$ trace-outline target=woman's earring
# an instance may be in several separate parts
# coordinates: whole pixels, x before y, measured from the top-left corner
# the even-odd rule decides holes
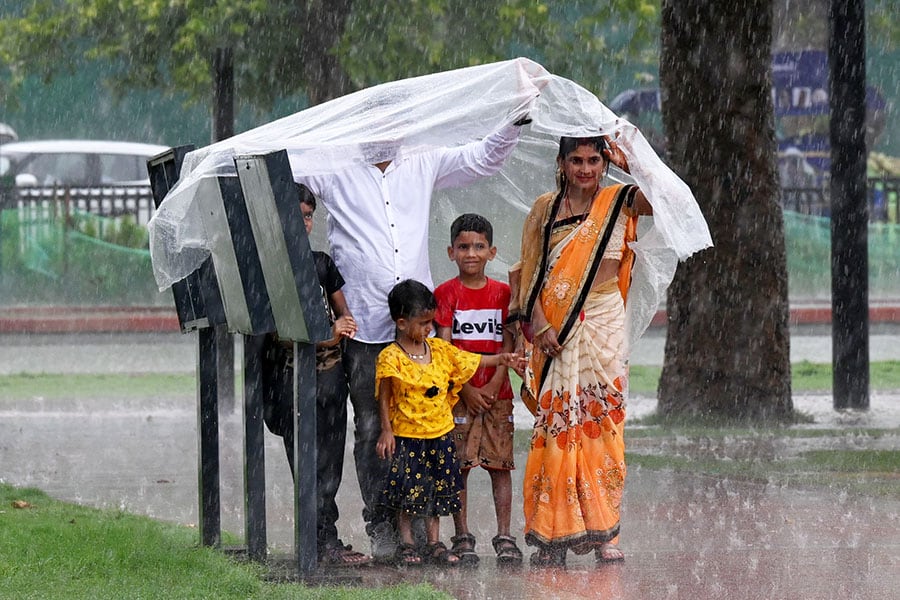
[[[556,173],[556,182],[558,190],[563,190],[566,184],[566,176],[564,171],[558,166]]]

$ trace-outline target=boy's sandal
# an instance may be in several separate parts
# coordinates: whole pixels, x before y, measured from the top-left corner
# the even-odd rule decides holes
[[[411,544],[402,543],[398,545],[396,557],[397,563],[402,566],[420,566],[423,561],[422,557],[417,550],[415,546]]]
[[[373,561],[372,557],[353,550],[351,545],[344,545],[339,542],[325,549],[320,558],[320,561],[323,565],[353,567],[367,565]]]
[[[497,535],[492,540],[493,547],[496,553],[498,565],[521,565],[523,558],[523,554],[516,544],[516,538],[506,535]]]
[[[438,541],[424,546],[422,550],[422,556],[427,563],[446,566],[458,566],[460,558],[449,550],[442,542]]]
[[[475,549],[476,539],[471,533],[463,533],[450,538],[452,545],[451,552],[459,557],[459,562],[461,566],[477,566],[480,560],[474,549]]]

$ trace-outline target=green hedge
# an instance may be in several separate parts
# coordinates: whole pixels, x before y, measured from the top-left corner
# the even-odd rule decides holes
[[[36,214],[14,209],[0,212],[0,304],[36,303],[102,305],[171,305],[170,292],[159,293],[153,278],[145,228],[137,225],[130,217],[106,218],[84,213],[74,214],[67,224],[55,214]],[[814,300],[827,301],[830,297],[830,219],[784,211],[790,298],[795,301]],[[900,224],[874,223],[869,225],[869,243],[870,299],[900,299]]]
[[[153,276],[145,229],[135,224],[132,217],[107,218],[83,213],[73,215],[68,224],[53,215],[38,215],[15,209],[0,213],[0,276],[3,284],[0,288],[0,304],[40,303],[45,304],[166,306],[172,303],[171,292],[158,292]]]

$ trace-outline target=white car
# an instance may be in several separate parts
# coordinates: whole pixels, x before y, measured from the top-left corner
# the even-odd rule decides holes
[[[17,141],[18,140],[18,136],[15,130],[10,126],[5,123],[0,122],[0,144]]]
[[[40,141],[25,141],[0,144],[0,176],[14,176],[16,186],[70,186],[95,187],[114,184],[149,185],[149,178],[146,164],[148,159],[170,149],[166,146],[151,144],[111,141],[89,140],[44,140]]]

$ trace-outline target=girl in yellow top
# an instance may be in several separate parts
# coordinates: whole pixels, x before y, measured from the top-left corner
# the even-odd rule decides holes
[[[380,503],[398,513],[399,546],[398,561],[405,565],[418,565],[424,561],[454,566],[459,560],[439,539],[439,517],[452,515],[460,510],[459,493],[463,485],[454,443],[449,433],[455,428],[451,409],[458,399],[458,391],[474,374],[479,367],[514,366],[524,368],[525,358],[511,353],[484,356],[464,351],[439,338],[430,338],[437,303],[433,294],[423,283],[406,279],[394,287],[387,298],[391,315],[396,327],[396,339],[379,354],[376,366],[376,378],[381,420],[381,433],[376,448],[379,458],[391,460]],[[423,516],[426,527],[427,543],[421,555],[414,548],[411,524],[412,515]]]

